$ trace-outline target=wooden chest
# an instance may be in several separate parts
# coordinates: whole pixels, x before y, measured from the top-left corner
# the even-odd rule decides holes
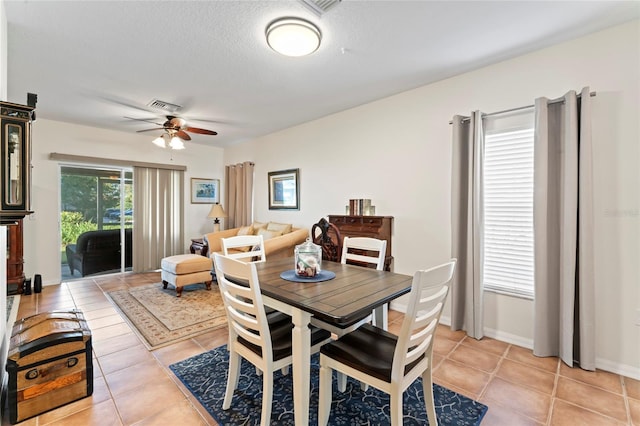
[[[8,399],[10,422],[13,424],[90,395],[93,391],[93,375],[91,333],[81,311],[54,311],[39,314],[17,321],[12,331],[6,369],[8,373]]]

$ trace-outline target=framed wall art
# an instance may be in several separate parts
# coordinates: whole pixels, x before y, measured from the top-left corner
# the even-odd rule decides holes
[[[299,169],[289,169],[287,170],[268,172],[269,200],[269,210],[275,210],[280,209],[299,210]]]
[[[191,178],[191,204],[208,204],[219,203],[219,189],[220,183],[219,179],[213,179]]]

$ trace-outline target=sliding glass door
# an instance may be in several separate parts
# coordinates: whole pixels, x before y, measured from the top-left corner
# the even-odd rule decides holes
[[[62,260],[61,265],[62,280],[66,280],[83,277],[131,270],[132,262],[133,194],[133,171],[129,168],[62,165],[60,171],[60,184],[61,204],[60,219]]]

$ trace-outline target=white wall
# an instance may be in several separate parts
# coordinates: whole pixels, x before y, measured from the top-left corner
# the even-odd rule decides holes
[[[620,26],[384,99],[257,139],[225,150],[225,165],[250,160],[255,162],[255,219],[288,222],[309,227],[323,216],[344,213],[349,198],[371,198],[378,215],[394,215],[393,251],[396,271],[408,274],[447,259],[450,254],[450,120],[454,114],[466,114],[475,109],[489,112],[533,104],[535,97],[559,97],[569,90],[588,86],[598,94],[593,100],[595,244],[597,365],[601,368],[640,378],[640,327],[634,325],[635,311],[640,308],[640,161],[640,29],[640,20]],[[527,346],[531,345],[533,333],[533,310],[531,301],[487,293],[485,319],[487,334]],[[267,200],[267,172],[300,167],[301,211],[269,211]]]
[[[7,21],[4,0],[0,1],[0,100],[7,100],[7,31]]]
[[[32,161],[32,210],[36,213],[24,219],[24,240],[25,276],[30,277],[37,273],[41,274],[44,285],[60,282],[60,243],[59,210],[60,195],[59,190],[59,162],[48,159],[51,152],[96,157],[110,158],[122,160],[133,159],[139,161],[169,164],[186,165],[185,180],[185,253],[189,252],[190,238],[200,237],[213,229],[213,221],[206,218],[211,206],[209,204],[190,204],[190,181],[192,177],[201,178],[224,179],[223,150],[187,142],[185,151],[176,151],[158,148],[151,144],[151,136],[120,132],[46,120],[38,118],[32,125],[33,156]]]

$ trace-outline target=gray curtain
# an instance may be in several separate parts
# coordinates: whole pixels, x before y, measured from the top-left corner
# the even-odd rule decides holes
[[[483,252],[483,172],[484,138],[482,115],[479,111],[474,111],[470,117],[454,116],[452,123],[453,128],[452,147],[452,207],[451,211],[452,229],[452,258],[457,258],[458,262],[451,290],[451,330],[464,329],[470,337],[478,339],[483,338],[483,299],[482,276]]]
[[[134,171],[134,199],[133,264],[132,268],[134,272],[142,272],[159,269],[162,258],[173,255],[185,253],[183,216],[184,206],[184,171],[141,167],[135,166]]]
[[[248,161],[232,165],[225,166],[225,171],[226,193],[225,197],[227,205],[227,211],[226,228],[229,229],[250,224],[253,222],[253,191],[254,169],[254,163]]]
[[[576,362],[585,370],[595,370],[595,340],[593,250],[593,226],[591,113],[589,88],[584,88],[579,98],[574,90],[567,93],[561,102],[540,98],[535,101],[534,200],[535,288],[534,354],[538,356],[558,356],[571,367]]]

